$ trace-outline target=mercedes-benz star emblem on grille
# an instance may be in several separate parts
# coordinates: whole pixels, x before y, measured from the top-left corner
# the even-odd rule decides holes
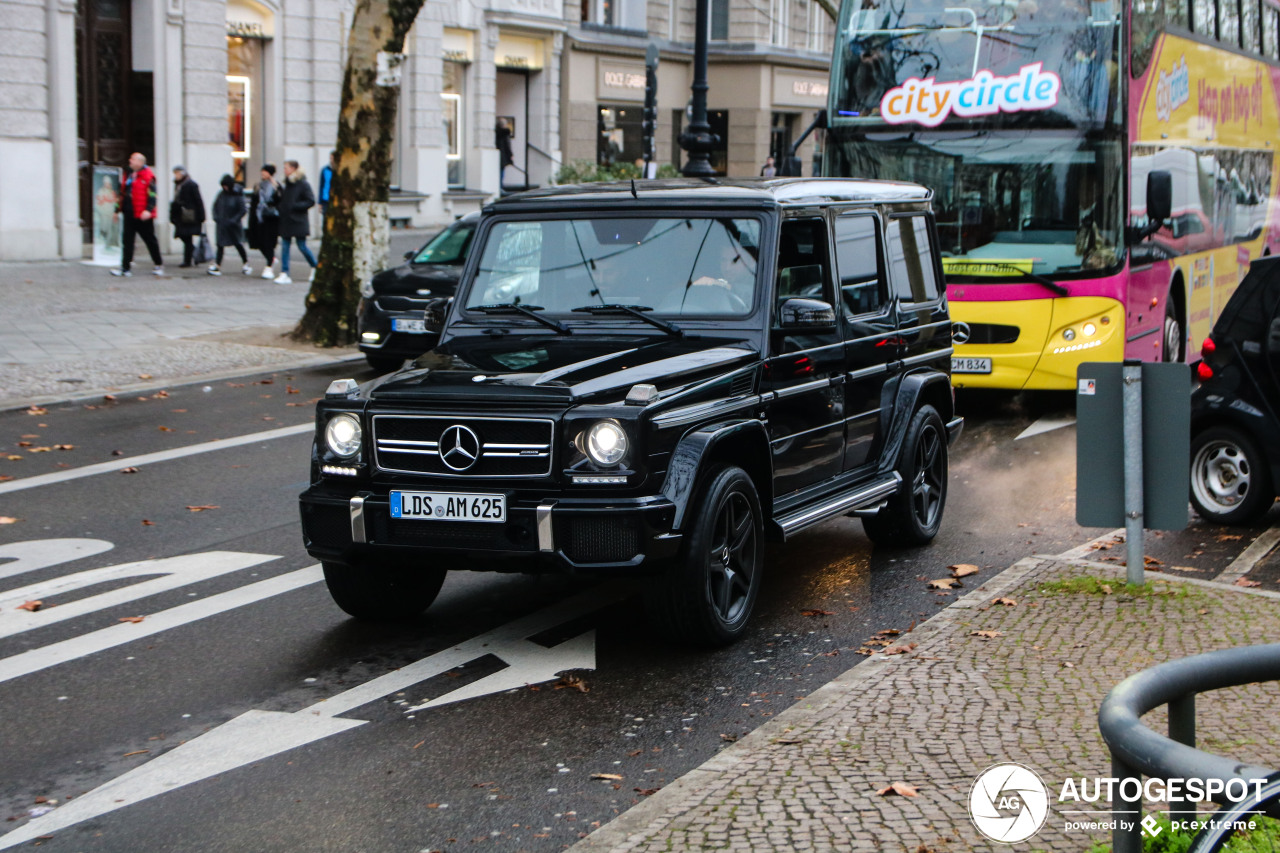
[[[466,426],[454,425],[445,429],[439,440],[438,451],[442,462],[449,468],[456,471],[464,471],[473,466],[480,456],[480,442],[476,434]]]
[[[954,322],[952,326],[952,339],[954,343],[959,344],[967,343],[971,337],[971,329],[969,325],[963,322]]]

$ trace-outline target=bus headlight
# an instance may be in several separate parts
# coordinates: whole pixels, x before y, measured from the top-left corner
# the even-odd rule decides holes
[[[1093,322],[1086,322],[1081,330],[1086,337],[1091,337],[1097,332],[1097,328]]]
[[[338,414],[329,420],[325,432],[326,447],[337,456],[345,458],[350,458],[359,454],[362,443],[362,427],[357,417],[349,414]]]
[[[581,449],[595,464],[605,467],[613,467],[623,462],[626,457],[629,443],[626,432],[616,421],[602,420],[592,425],[584,434]]]

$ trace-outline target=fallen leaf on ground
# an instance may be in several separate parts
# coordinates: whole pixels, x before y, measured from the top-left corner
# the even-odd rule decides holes
[[[955,578],[962,578],[969,575],[977,573],[980,571],[978,566],[971,564],[956,564],[948,567]]]
[[[185,508],[192,512],[197,512],[221,508],[217,505],[200,505],[196,506],[188,505]]]
[[[18,518],[7,516],[0,516],[0,525],[5,525],[17,523],[19,520]]]
[[[149,520],[145,519],[143,519],[141,523],[145,526],[154,526],[155,523]]]
[[[1016,606],[1017,602],[1011,598],[1001,597],[993,600],[991,604],[1005,606]]]
[[[18,441],[17,446],[21,448],[25,448],[33,446],[33,443],[29,441]]]
[[[835,615],[834,612],[818,609],[806,609],[801,611],[801,615],[808,617],[821,617]]]
[[[1220,542],[1241,540],[1243,538],[1243,534],[1231,534],[1223,533],[1215,535],[1215,539]]]
[[[916,787],[904,782],[894,782],[887,787],[878,790],[877,794],[883,796],[890,794],[896,794],[901,796],[912,797],[918,796],[918,791]]]
[[[139,473],[139,468],[130,466],[124,469],[121,469],[120,473],[125,474],[130,474]]]
[[[36,447],[29,447],[26,452],[33,453],[40,453],[51,452],[53,448],[46,446],[40,446]]]
[[[153,395],[153,398],[162,399],[167,398],[170,396],[168,392],[164,390],[162,390]]]
[[[894,646],[884,649],[883,654],[888,655],[897,655],[906,653],[916,648],[918,644],[913,642],[907,644]]]
[[[897,629],[885,629],[875,633],[873,636],[878,637],[890,637],[899,635],[903,632]]]
[[[24,457],[17,455],[7,455],[6,458],[11,461],[21,461]]]
[[[145,617],[139,616],[132,616],[130,617],[120,617],[118,621],[122,622],[135,623],[139,623],[143,622]]]
[[[103,396],[103,401],[114,402],[117,398],[113,395],[107,394]]]
[[[737,735],[721,733],[720,738],[723,740],[731,743],[737,741]]]
[[[650,788],[646,789],[638,788],[634,788],[633,790],[639,793],[643,796],[650,796],[658,792],[661,788]]]
[[[158,431],[169,432],[173,431],[173,429],[169,427],[162,425],[158,427]]]
[[[22,604],[17,606],[16,609],[25,610],[31,612],[35,612],[41,609],[43,602],[39,600],[35,600],[33,601],[27,601]]]
[[[1200,572],[1204,570],[1196,568],[1191,567],[1179,566],[1169,566],[1170,570],[1181,572]]]
[[[1262,586],[1261,582],[1254,581],[1241,577],[1234,582],[1235,586],[1247,588],[1254,588]]]
[[[602,773],[594,773],[589,776],[594,780],[598,780],[619,781],[623,779],[623,776],[618,774]]]
[[[958,580],[954,578],[932,580],[927,584],[927,588],[939,590],[950,590],[958,584]]]
[[[47,414],[47,409],[35,405],[31,405],[25,412],[29,415],[42,415]]]
[[[970,636],[976,636],[985,639],[990,639],[1003,636],[1003,632],[996,630],[975,630],[970,633]]]
[[[150,374],[144,373],[138,375],[138,378],[144,380],[149,380],[154,377]]]
[[[54,444],[54,449],[61,451],[67,451],[75,449],[75,445],[69,444]]]
[[[561,676],[561,678],[552,685],[556,689],[572,688],[582,693],[588,693],[590,688],[587,685],[580,677],[569,674]]]
[[[4,482],[12,480],[14,478],[10,475],[0,475],[0,482]]]
[[[131,752],[125,754],[121,757],[130,757],[138,755],[146,754],[151,751],[145,749]]]
[[[780,737],[772,740],[773,744],[784,745],[799,745],[804,743],[803,738],[789,737]]]

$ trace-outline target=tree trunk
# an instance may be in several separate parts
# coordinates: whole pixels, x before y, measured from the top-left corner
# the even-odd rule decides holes
[[[293,338],[331,347],[355,344],[361,283],[386,264],[388,240],[388,204],[392,151],[400,93],[399,76],[404,40],[425,0],[358,0],[348,40],[348,59],[344,77],[336,150],[338,158],[323,226],[323,240],[313,283],[306,299],[306,312],[292,333]]]

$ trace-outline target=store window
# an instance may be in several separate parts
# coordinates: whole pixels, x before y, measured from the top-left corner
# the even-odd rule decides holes
[[[729,39],[729,27],[730,5],[729,0],[711,0],[709,7],[710,16],[709,29],[709,38],[712,40],[725,41]]]
[[[464,131],[463,89],[466,66],[462,63],[446,60],[443,65],[442,105],[446,155],[447,183],[450,188],[461,188],[465,186]]]
[[[624,28],[642,31],[647,29],[645,0],[581,0],[580,9],[581,21],[603,27]]]
[[[719,137],[716,146],[710,153],[710,164],[718,175],[726,175],[728,171],[728,110],[708,110],[708,122],[711,133]],[[689,119],[688,109],[684,110],[676,110],[672,112],[673,139],[673,165],[678,169],[682,169],[687,157],[679,142]]]
[[[643,109],[638,105],[600,105],[598,113],[598,139],[597,164],[601,166],[612,166],[623,163],[632,163],[643,158]]]
[[[770,31],[770,42],[776,45],[787,46],[790,28],[790,0],[770,0],[769,7]]]
[[[262,161],[262,109],[261,104],[262,56],[263,40],[236,36],[227,36],[227,141],[231,151],[230,172],[238,183],[248,183],[250,159]]]

